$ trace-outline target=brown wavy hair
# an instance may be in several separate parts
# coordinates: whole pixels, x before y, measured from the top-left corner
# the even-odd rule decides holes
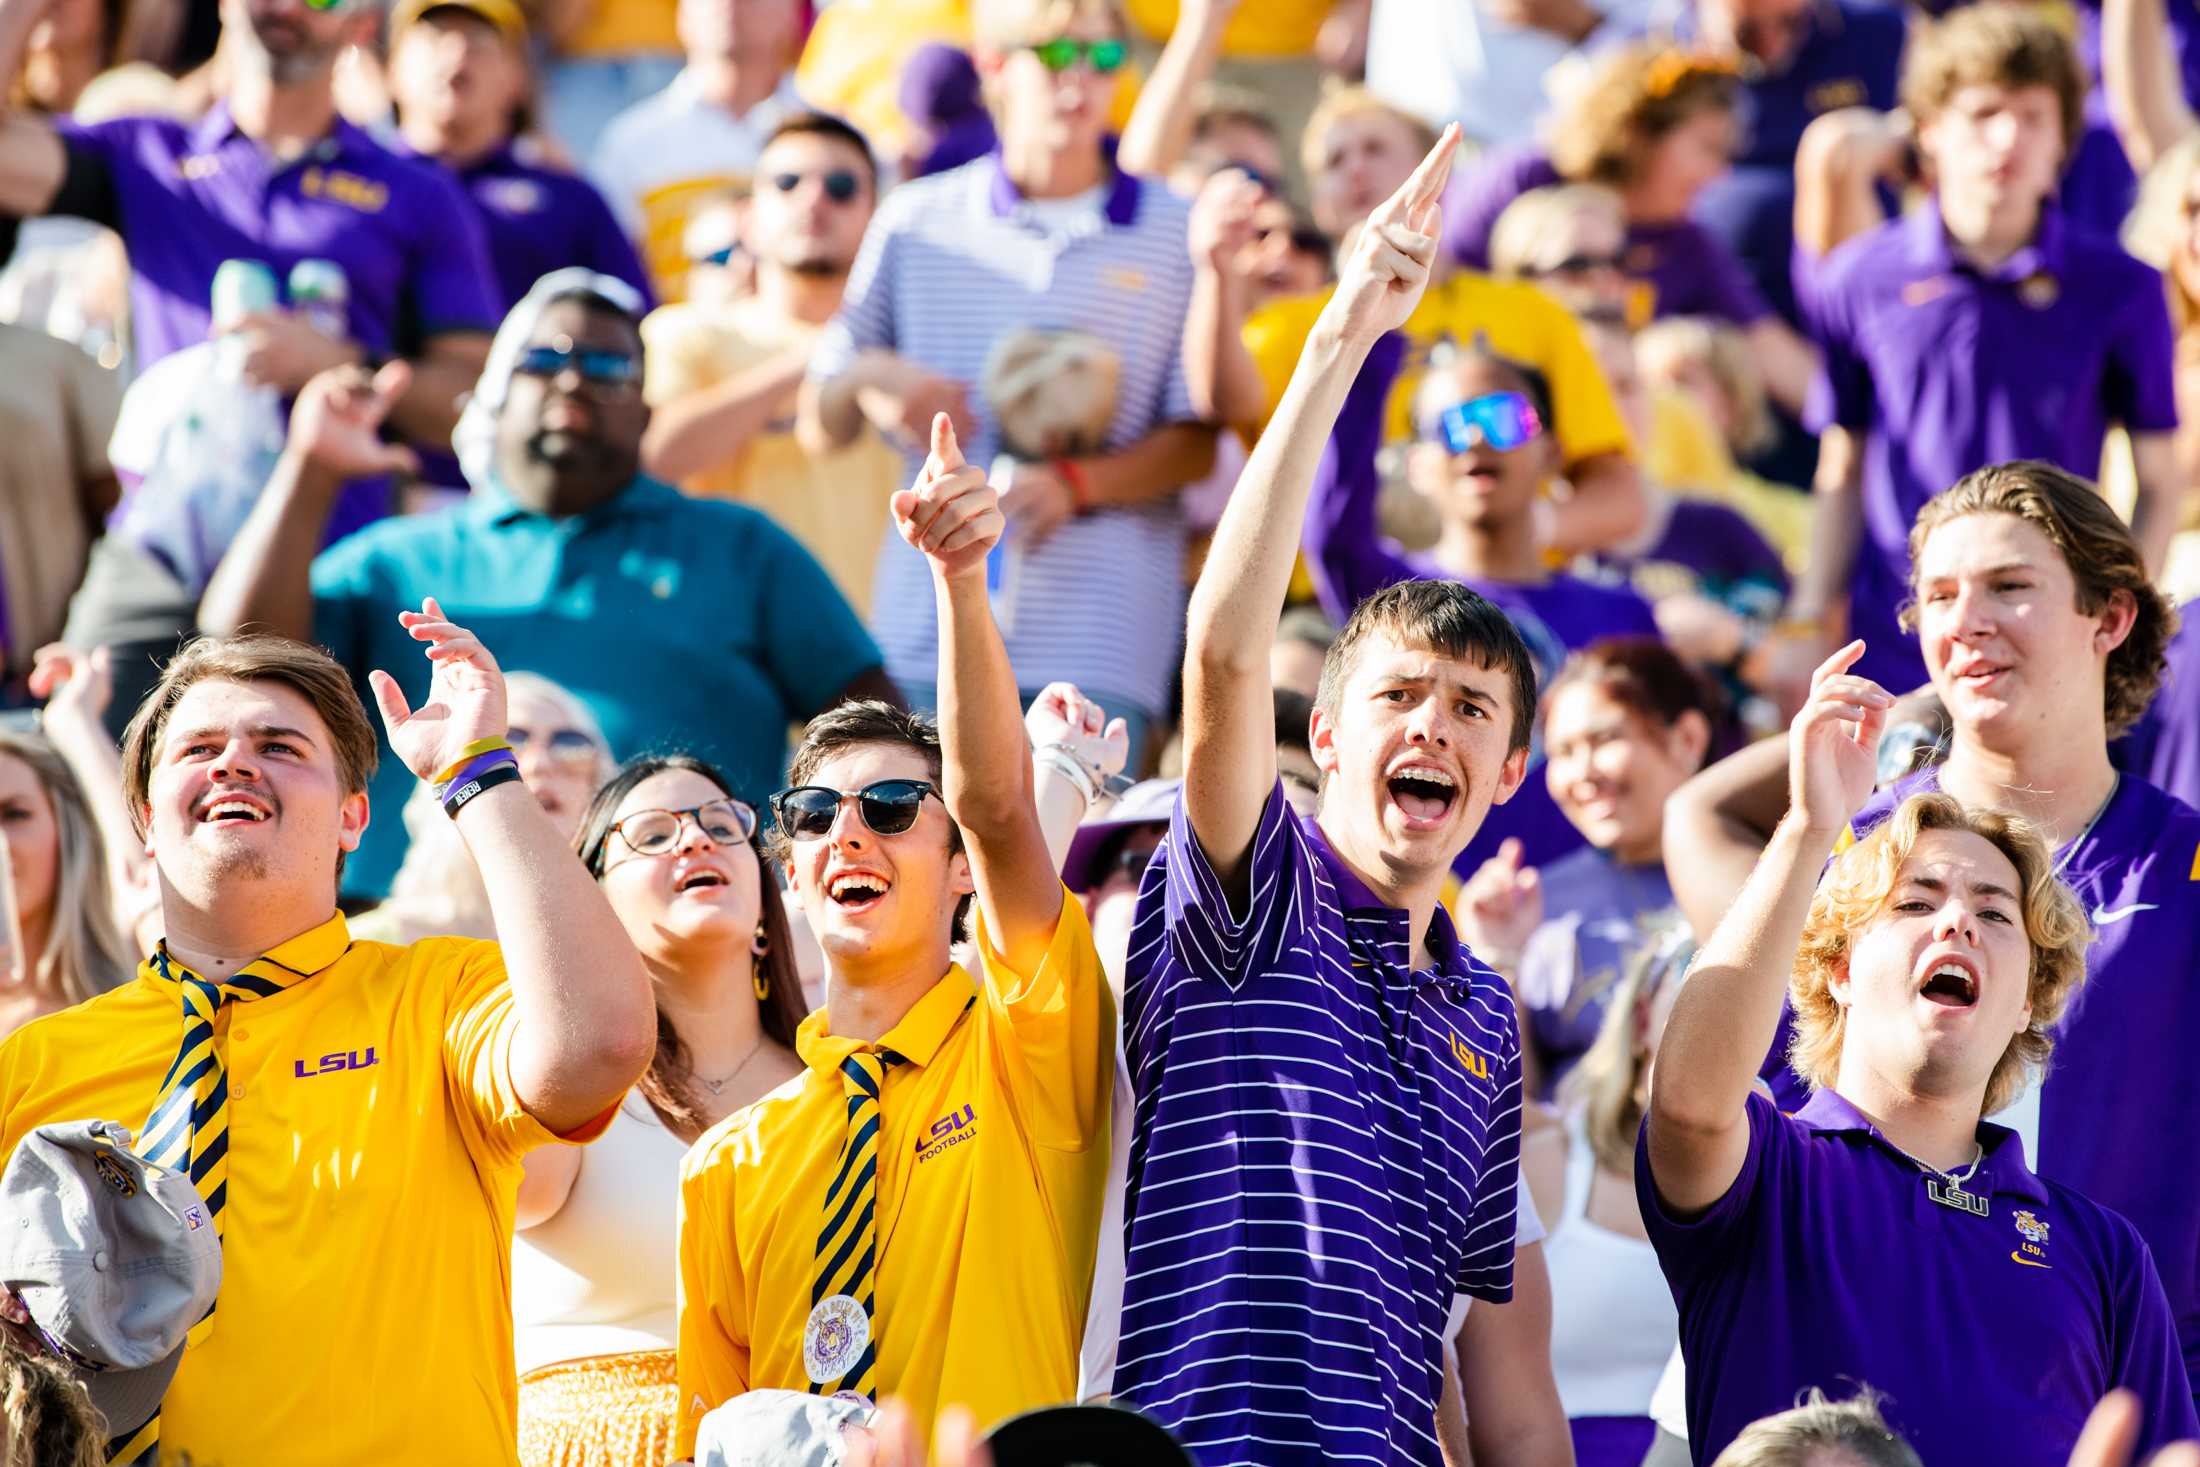
[[[2046,86],[2057,98],[2067,162],[2084,129],[2085,75],[2071,41],[2048,18],[2016,5],[1965,6],[1938,20],[1913,24],[1906,50],[1899,89],[1901,102],[1922,129],[1967,85],[1992,85],[2014,90]]]
[[[1732,63],[1650,41],[1621,48],[1602,61],[1555,116],[1549,153],[1551,162],[1567,180],[1624,187],[1640,173],[1652,148],[1675,129],[1706,111],[1735,112],[1741,95],[1740,77]]]
[[[1916,632],[1916,566],[1932,531],[1960,517],[1984,513],[2010,514],[2035,526],[2057,547],[2076,581],[2078,610],[2084,615],[2098,615],[2119,592],[2132,598],[2136,612],[2130,633],[2108,656],[2104,677],[2104,717],[2111,740],[2139,721],[2159,689],[2164,675],[2166,649],[2178,626],[2178,612],[2152,582],[2131,531],[2092,484],[2050,463],[2021,460],[1979,468],[1927,502],[1917,515],[1910,533],[1911,593],[1899,616],[1904,630]]]
[[[1791,977],[1790,999],[1796,1021],[1787,1059],[1793,1072],[1814,1090],[1831,1088],[1837,1076],[1845,1034],[1845,1010],[1832,998],[1831,979],[1845,974],[1855,938],[1886,909],[1901,868],[1924,831],[1966,831],[1984,838],[2009,859],[2019,875],[2019,904],[2032,953],[2028,990],[2032,1016],[2026,1030],[2014,1037],[1990,1075],[1982,1114],[1998,1112],[2021,1091],[2028,1068],[2044,1076],[2054,1047],[2053,1031],[2086,977],[2085,951],[2095,936],[2082,903],[2055,874],[2051,850],[2037,827],[2020,817],[1994,810],[1968,809],[1948,795],[1929,792],[1908,797],[1884,823],[1833,861],[1814,895]]]
[[[762,1036],[792,1051],[797,1031],[806,1014],[800,976],[793,953],[792,935],[772,867],[761,842],[765,812],[758,811],[758,828],[747,844],[759,869],[760,921],[766,950],[755,959],[768,991],[758,1005]],[[711,1124],[697,1093],[691,1054],[661,1003],[656,1008],[656,1046],[649,1066],[635,1087],[668,1130],[691,1143]],[[601,880],[619,804],[638,784],[668,769],[700,774],[729,797],[739,798],[721,772],[704,760],[684,754],[642,756],[627,762],[595,793],[576,831],[573,847],[592,877]]]

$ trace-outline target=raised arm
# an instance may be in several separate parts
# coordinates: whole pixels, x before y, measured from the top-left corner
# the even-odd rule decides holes
[[[1104,799],[1105,781],[1122,773],[1128,754],[1127,724],[1123,718],[1108,720],[1103,709],[1070,683],[1057,681],[1044,687],[1025,713],[1025,730],[1031,744],[1035,800],[1051,865],[1058,873],[1066,860],[1079,823]]]
[[[1223,34],[1239,0],[1187,0],[1150,76],[1145,81],[1118,143],[1117,164],[1128,173],[1163,176],[1179,162],[1188,146],[1198,110],[1198,93],[1212,75],[1220,55]]]
[[[570,1133],[599,1115],[641,1076],[655,1048],[655,1008],[641,960],[607,901],[547,814],[517,779],[487,788],[457,810],[455,822],[481,876],[503,954],[516,1023],[508,1063],[512,1085],[529,1114],[554,1133]],[[466,760],[477,741],[502,741],[507,728],[504,678],[491,653],[470,633],[447,619],[431,597],[420,612],[400,612],[399,621],[424,647],[433,669],[427,701],[413,710],[391,674],[377,669],[369,676],[393,749],[418,778],[431,779]]]
[[[1241,171],[1226,168],[1208,179],[1195,199],[1187,221],[1187,243],[1196,270],[1182,341],[1185,378],[1193,408],[1206,420],[1239,425],[1257,425],[1267,413],[1266,387],[1242,334],[1252,306],[1252,285],[1237,264],[1253,233],[1255,211],[1263,196],[1262,186]]]
[[[949,417],[941,412],[933,422],[930,454],[913,487],[892,496],[892,512],[903,539],[926,555],[933,573],[940,634],[940,713],[946,805],[963,833],[986,934],[1011,971],[1027,974],[1038,971],[1054,935],[1062,904],[1062,885],[1050,858],[1034,799],[1032,767],[1015,677],[992,615],[986,581],[986,558],[1007,523],[983,470],[964,461]]]
[[[1872,790],[1878,742],[1892,697],[1877,684],[1847,672],[1864,650],[1857,640],[1838,650],[1814,672],[1809,699],[1791,726],[1788,757],[1790,808],[1730,910],[1705,940],[1675,1006],[1655,1060],[1648,1113],[1648,1158],[1659,1196],[1676,1212],[1697,1213],[1720,1199],[1734,1183],[1748,1149],[1746,1101],[1777,1027],[1812,896],[1839,837]]]
[[[2134,169],[2144,175],[2171,147],[2200,129],[2200,122],[2183,93],[2175,45],[2171,45],[2166,0],[2102,0],[2100,73],[2113,127]]]
[[[1440,198],[1459,136],[1454,124],[1396,194],[1375,209],[1345,262],[1337,290],[1317,321],[1297,367],[1227,506],[1190,604],[1185,672],[1186,804],[1194,833],[1217,872],[1235,875],[1246,854],[1276,776],[1269,658],[1315,473],[1349,386],[1378,338],[1402,325],[1425,291],[1436,252]]]
[[[250,626],[309,642],[313,635],[313,600],[310,571],[339,492],[348,478],[405,469],[415,462],[410,450],[380,441],[379,428],[412,378],[408,364],[393,361],[370,379],[364,368],[344,365],[309,380],[293,408],[285,447],[269,480],[209,582],[199,608],[199,629],[211,635],[233,635]]]
[[[1725,915],[1758,863],[1787,805],[1786,737],[1760,739],[1692,776],[1667,798],[1663,829],[1664,863],[1677,903],[1694,932],[1710,932]]]

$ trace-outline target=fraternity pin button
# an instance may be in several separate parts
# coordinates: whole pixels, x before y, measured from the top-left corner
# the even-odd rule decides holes
[[[839,1380],[855,1367],[870,1342],[870,1322],[862,1304],[851,1296],[838,1293],[819,1302],[810,1313],[805,1328],[803,1346],[805,1371],[812,1382],[821,1385]]]

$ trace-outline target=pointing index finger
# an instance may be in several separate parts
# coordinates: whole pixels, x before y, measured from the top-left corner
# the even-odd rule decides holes
[[[1407,207],[1407,218],[1415,218],[1427,207],[1435,203],[1443,191],[1454,161],[1461,132],[1457,122],[1447,125],[1434,146],[1417,167],[1400,192]]]
[[[944,411],[935,413],[932,428],[932,455],[943,471],[950,472],[965,465],[950,415]]]

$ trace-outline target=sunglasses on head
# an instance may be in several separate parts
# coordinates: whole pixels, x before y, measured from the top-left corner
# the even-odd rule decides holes
[[[544,344],[526,347],[512,368],[518,374],[553,379],[571,367],[588,385],[604,387],[629,388],[639,383],[642,369],[639,357],[628,353],[603,349],[574,348],[570,345]]]
[[[638,855],[649,856],[665,853],[677,844],[683,819],[692,819],[701,832],[720,845],[746,844],[758,828],[758,813],[745,802],[729,797],[680,810],[652,809],[632,813],[610,827]]]
[[[911,779],[888,779],[875,782],[851,793],[809,784],[780,791],[770,801],[781,831],[792,840],[819,839],[829,834],[843,802],[856,800],[863,823],[876,835],[894,835],[907,831],[914,824],[925,796],[938,794],[935,786],[927,781]]]
[[[1483,444],[1499,452],[1510,452],[1537,438],[1544,429],[1538,413],[1526,395],[1515,392],[1498,392],[1472,398],[1444,409],[1424,436],[1443,443],[1452,454],[1463,454]]]
[[[1119,69],[1127,60],[1128,48],[1124,41],[1116,39],[1083,41],[1065,37],[1034,44],[1028,48],[1048,70],[1058,73],[1069,69],[1082,61],[1087,63],[1096,74],[1107,75]]]
[[[818,175],[813,175],[796,172],[781,172],[772,176],[772,184],[780,193],[792,193],[811,177],[820,178],[826,196],[835,203],[847,203],[855,198],[860,184],[858,176],[851,170],[837,169]]]

